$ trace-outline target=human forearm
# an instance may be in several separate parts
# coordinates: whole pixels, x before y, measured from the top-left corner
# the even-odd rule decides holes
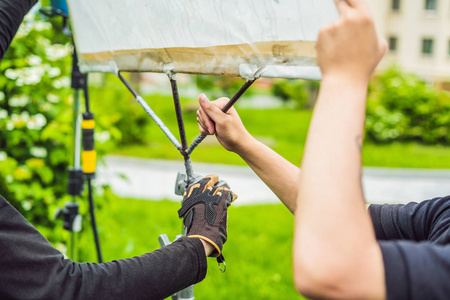
[[[378,38],[367,4],[362,0],[334,0],[341,17],[331,24],[322,28],[319,34],[316,46],[318,63],[321,68],[323,76],[321,88],[310,127],[302,163],[302,175],[300,175],[294,241],[294,260],[295,282],[299,291],[313,298],[354,299],[381,299],[385,298],[384,269],[381,251],[376,241],[372,225],[365,208],[361,183],[361,153],[363,129],[365,116],[365,99],[369,79],[386,48],[386,42]]]
[[[204,248],[205,254],[205,256],[209,256],[213,251],[214,250],[214,246],[212,244],[201,239],[200,240]]]
[[[200,240],[196,238],[183,238],[165,247],[140,256],[128,259],[99,264],[93,263],[78,263],[65,259],[61,253],[51,246],[49,242],[10,205],[0,195],[0,277],[3,281],[0,285],[0,299],[152,299],[161,299],[167,297],[178,290],[202,280],[206,273],[206,259],[205,250]]]
[[[361,184],[361,152],[362,133],[364,121],[365,97],[367,85],[363,83],[348,82],[335,78],[324,78],[311,124],[302,165],[296,214],[294,259],[297,270],[300,274],[315,272],[326,282],[335,284],[331,290],[321,289],[328,294],[320,295],[335,298],[351,295],[363,296],[371,288],[366,285],[382,282],[382,271],[376,269],[382,266],[381,254],[377,246],[370,220],[365,209]],[[373,257],[379,264],[366,263],[367,257]],[[357,281],[358,278],[371,278],[372,280]],[[377,290],[371,296],[380,297]],[[297,280],[306,280],[301,274]],[[310,286],[316,284],[309,282]],[[345,287],[345,292],[340,288]]]
[[[180,290],[192,284],[200,282],[206,276],[206,258],[203,247],[199,239],[184,237],[165,247],[137,257],[100,264],[80,264],[80,276],[81,286],[79,299],[87,299],[91,297],[97,299],[163,299]]]
[[[23,19],[26,14],[30,9],[38,0],[2,0],[0,3],[0,60],[2,59],[21,23]]]
[[[324,78],[310,127],[302,164],[303,173],[300,179],[297,212],[297,228],[300,232],[295,236],[302,237],[309,235],[317,237],[318,242],[334,244],[340,240],[342,235],[330,235],[330,239],[322,239],[320,232],[353,232],[353,228],[363,229],[360,225],[356,226],[362,222],[364,229],[370,231],[371,227],[365,209],[360,179],[361,174],[360,153],[362,129],[364,118],[364,102],[365,92],[365,85],[356,86],[352,83],[334,79]],[[342,218],[350,218],[347,222],[337,222]]]
[[[258,176],[277,196],[290,211],[294,214],[296,207],[296,202],[298,190],[298,178],[300,173],[300,169],[282,157],[270,148],[249,135],[247,139],[243,141],[235,151],[252,169]]]
[[[228,102],[228,98],[221,98],[211,103],[204,94],[200,94],[199,101],[201,106],[197,113],[200,132],[203,134],[215,134],[218,141],[228,150],[237,153],[253,170],[278,197],[287,207],[291,212],[295,211],[298,186],[297,185],[297,180],[300,170],[264,144],[256,140],[245,128],[236,111],[233,106],[227,113],[223,113],[220,109]]]
[[[298,209],[302,214],[306,214],[303,210],[311,210],[316,206],[320,206],[326,203],[334,209],[340,209],[343,201],[357,204],[358,210],[365,207],[363,199],[361,184],[361,153],[365,103],[364,99],[366,94],[367,83],[358,84],[337,78],[324,78],[310,127],[302,164],[303,172],[300,182],[300,196],[298,200]],[[315,198],[321,201],[310,201]],[[335,201],[336,197],[340,201]]]

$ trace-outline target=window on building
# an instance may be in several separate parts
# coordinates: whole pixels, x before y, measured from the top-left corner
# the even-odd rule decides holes
[[[432,55],[433,53],[433,39],[427,38],[426,38],[422,40],[422,54],[427,55]]]
[[[450,38],[448,41],[448,55],[450,58]]]
[[[392,10],[395,11],[399,11],[400,9],[400,0],[392,0]]]
[[[433,11],[437,10],[437,0],[425,0],[425,9],[431,11],[429,10]]]
[[[389,36],[388,43],[389,51],[391,52],[395,52],[397,49],[397,41],[398,41],[397,37],[393,36],[391,36],[390,38]]]

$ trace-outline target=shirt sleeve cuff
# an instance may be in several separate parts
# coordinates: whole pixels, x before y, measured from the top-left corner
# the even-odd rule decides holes
[[[196,255],[198,259],[198,273],[197,277],[196,282],[197,283],[201,281],[206,277],[207,269],[207,259],[205,253],[204,247],[200,239],[198,238],[191,238],[183,237],[182,239],[186,240],[189,243],[194,247]]]

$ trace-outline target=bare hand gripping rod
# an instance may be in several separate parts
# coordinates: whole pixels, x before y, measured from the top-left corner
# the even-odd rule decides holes
[[[229,101],[223,108],[222,110],[225,114],[235,103],[244,93],[255,81],[257,79],[251,79],[253,80],[248,80]],[[193,151],[206,137],[206,135],[200,134],[199,134],[186,151],[189,156]]]

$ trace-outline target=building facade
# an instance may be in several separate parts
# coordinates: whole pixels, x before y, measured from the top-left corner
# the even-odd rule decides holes
[[[439,85],[443,89],[450,90],[450,0],[368,0],[373,12],[378,32],[385,37],[389,45],[388,51],[380,66],[380,70],[396,62],[406,72],[414,73],[426,81]]]

